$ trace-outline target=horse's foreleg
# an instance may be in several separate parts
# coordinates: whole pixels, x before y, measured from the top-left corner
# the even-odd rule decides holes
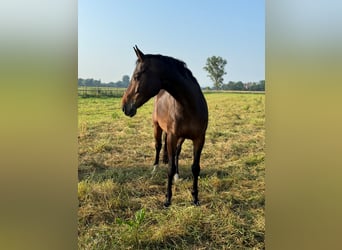
[[[204,144],[205,139],[204,136],[194,141],[193,142],[193,163],[192,167],[193,179],[193,188],[192,193],[193,199],[193,203],[198,206],[199,205],[198,192],[198,178],[200,171],[200,158],[201,154]]]
[[[168,134],[167,138],[167,142],[168,160],[169,158],[168,167],[168,180],[167,187],[166,200],[164,204],[165,207],[167,207],[171,204],[172,192],[172,184],[173,178],[176,172],[175,156],[176,152],[177,140],[176,136],[171,134]]]
[[[154,164],[153,168],[153,172],[155,171],[159,163],[159,157],[160,151],[162,147],[162,130],[158,124],[159,123],[155,123],[154,125],[154,129],[155,147],[155,151],[156,151]]]

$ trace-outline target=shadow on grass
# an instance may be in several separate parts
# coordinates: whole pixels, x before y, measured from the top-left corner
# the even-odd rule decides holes
[[[109,166],[105,164],[94,162],[92,162],[87,165],[79,166],[78,172],[78,176],[79,182],[86,179],[90,179],[93,181],[101,182],[110,179],[117,183],[122,184],[126,182],[130,182],[137,179],[147,177],[151,175],[152,168],[144,166],[126,167],[117,166],[115,167]]]
[[[79,166],[78,171],[78,180],[81,181],[89,178],[95,181],[104,181],[110,179],[121,184],[127,182],[129,182],[138,178],[150,178],[154,175],[152,173],[153,167],[151,166],[133,166],[128,167],[118,166],[109,166],[105,164],[93,161],[88,164]],[[202,178],[209,177],[215,175],[219,178],[225,178],[229,176],[228,170],[224,170],[217,168],[207,168],[201,169],[200,176]],[[188,180],[193,178],[191,166],[180,166],[179,171],[180,178]],[[168,165],[160,164],[155,175],[159,176],[163,174],[166,184],[167,177]]]

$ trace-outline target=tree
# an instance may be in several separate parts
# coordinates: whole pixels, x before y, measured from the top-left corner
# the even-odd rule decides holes
[[[221,57],[219,56],[213,56],[208,58],[207,57],[206,66],[202,68],[205,69],[208,73],[208,77],[213,81],[215,90],[216,89],[220,89],[222,88],[223,80],[223,75],[227,74],[226,73],[224,69],[224,68],[227,63],[227,61]]]
[[[240,91],[245,90],[245,88],[243,82],[239,81],[238,82],[230,81],[229,80],[228,84],[223,84],[223,89],[226,90],[236,90]]]
[[[123,87],[127,87],[128,86],[130,81],[130,77],[128,75],[124,75],[122,78],[122,81]]]
[[[251,86],[250,86],[249,90],[254,91],[265,91],[265,80],[260,80],[259,83],[255,83]]]

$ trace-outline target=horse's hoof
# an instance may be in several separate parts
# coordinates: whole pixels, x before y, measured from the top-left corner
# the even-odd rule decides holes
[[[198,201],[193,201],[193,205],[196,206],[200,206],[200,202],[197,200]]]
[[[175,182],[179,181],[179,175],[176,173],[174,176],[174,180]]]
[[[168,208],[171,204],[171,202],[167,201],[164,203],[164,208]]]

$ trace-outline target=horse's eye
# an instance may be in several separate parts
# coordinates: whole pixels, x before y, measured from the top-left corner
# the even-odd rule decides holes
[[[145,69],[141,70],[141,71],[137,73],[133,76],[135,81],[137,81],[141,78],[142,74],[146,72],[146,69]]]
[[[142,72],[138,72],[140,73],[136,73],[134,76],[134,80],[137,81],[141,78]]]
[[[141,77],[143,72],[139,72],[134,75],[134,80],[136,81],[140,80]]]

